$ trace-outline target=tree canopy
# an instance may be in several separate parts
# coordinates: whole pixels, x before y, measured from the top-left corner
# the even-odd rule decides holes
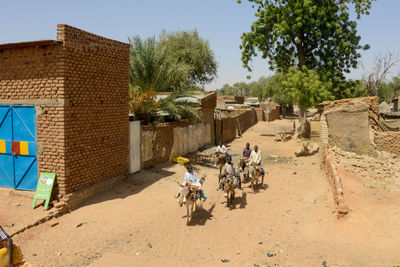
[[[249,32],[243,34],[241,47],[243,65],[251,71],[251,59],[259,53],[269,60],[270,68],[279,72],[287,72],[290,67],[296,67],[301,70],[304,65],[309,69],[318,71],[322,79],[329,79],[333,81],[339,81],[344,78],[343,74],[349,72],[351,68],[356,68],[360,56],[359,49],[367,49],[369,45],[361,46],[360,41],[361,37],[357,35],[356,22],[350,19],[349,9],[353,5],[359,18],[363,14],[368,14],[372,0],[249,0],[256,8],[256,21],[252,24]]]
[[[177,62],[186,64],[189,69],[187,77],[190,84],[201,86],[210,83],[216,78],[217,72],[217,64],[214,53],[211,49],[208,41],[201,38],[196,30],[190,31],[182,31],[167,33],[169,32],[163,31],[160,35],[159,45],[167,50],[170,57],[175,58]]]
[[[304,65],[302,70],[299,70],[292,67],[286,75],[286,79],[282,83],[286,89],[290,98],[295,100],[301,108],[305,110],[308,108],[316,106],[324,100],[331,100],[334,98],[330,92],[331,83],[322,82],[316,71],[312,70],[308,70]]]
[[[130,48],[130,82],[131,88],[135,88],[143,91],[150,89],[160,92],[170,92],[184,87],[188,87],[188,83],[186,79],[190,69],[187,65],[180,63],[175,59],[169,57],[165,47],[160,47],[155,38],[153,37],[142,40],[138,35],[132,38],[129,38]]]

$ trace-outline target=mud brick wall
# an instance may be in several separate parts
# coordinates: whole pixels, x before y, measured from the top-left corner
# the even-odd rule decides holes
[[[129,109],[128,105],[129,79],[129,45],[89,33],[67,25],[59,24],[57,31],[57,41],[63,42],[62,60],[58,67],[64,74],[64,94],[66,99],[65,114],[65,165],[66,171],[63,183],[60,189],[61,193],[68,193],[119,175],[124,175],[128,174],[129,138]]]
[[[346,105],[349,107],[349,111],[351,112],[351,106],[355,104],[356,103],[362,103],[368,106],[369,123],[371,127],[375,130],[379,129],[378,123],[377,123],[379,116],[378,105],[379,107],[379,98],[375,96],[371,96],[373,97],[354,98],[344,99],[333,101],[329,101],[323,102],[324,108],[324,112],[329,112],[330,110],[334,110]]]
[[[217,105],[217,96],[216,92],[210,92],[209,94],[200,100],[200,104],[202,112],[202,122],[205,124],[209,124],[210,130],[210,140],[207,140],[207,142],[212,143],[216,142],[215,141],[215,133],[214,112]]]
[[[321,139],[324,144],[328,144],[332,146],[337,146],[344,150],[369,155],[373,155],[375,147],[374,146],[374,133],[378,128],[378,97],[366,97],[364,98],[346,99],[328,102],[324,102],[324,111],[321,117]]]
[[[190,125],[188,121],[184,120],[182,121],[157,124],[157,126],[142,126],[141,155],[142,153],[142,167],[147,168],[160,163],[168,161],[174,156],[182,156],[190,152],[194,151],[203,146],[210,143],[211,136],[210,135],[210,124],[202,122],[196,125]]]
[[[146,168],[150,167],[159,163],[165,162],[169,160],[172,148],[174,143],[174,139],[173,126],[165,125],[155,126],[157,127],[143,126],[142,129],[141,151],[142,159],[142,167]]]
[[[235,119],[236,119],[239,121],[242,131],[243,132],[250,128],[257,120],[256,119],[256,113],[253,108],[252,110],[246,110],[241,112]]]
[[[280,111],[279,107],[275,107],[275,108],[271,110],[270,115],[270,121],[272,121],[278,119],[281,114]]]
[[[225,118],[221,120],[222,130],[222,142],[224,143],[229,142],[235,139],[237,135],[237,129],[236,125],[235,118]]]
[[[256,116],[256,121],[265,121],[266,119],[265,115],[264,110],[263,108],[255,108]]]
[[[62,55],[62,44],[54,42],[53,44],[45,45],[18,47],[6,49],[0,49],[0,104],[11,105],[18,105],[35,106],[37,127],[36,136],[37,141],[38,167],[39,172],[49,172],[56,173],[57,177],[54,193],[57,193],[59,183],[65,180],[65,138],[64,129],[65,119],[64,83],[63,72],[59,68]]]
[[[224,144],[233,140],[237,137],[238,131],[236,122],[239,122],[241,128],[243,133],[257,122],[256,114],[254,111],[254,119],[253,116],[253,110],[246,110],[239,110],[231,111],[226,115],[230,117],[219,119],[215,120],[216,143],[217,145],[221,139]]]
[[[342,217],[346,215],[349,211],[349,209],[345,202],[342,183],[341,178],[338,172],[335,160],[334,154],[326,144],[322,152],[323,156],[323,165],[329,182],[332,188],[333,192],[334,199],[336,206],[338,217]]]
[[[375,132],[375,139],[374,139],[376,146],[376,150],[381,151],[383,151],[398,155],[400,156],[400,132]]]

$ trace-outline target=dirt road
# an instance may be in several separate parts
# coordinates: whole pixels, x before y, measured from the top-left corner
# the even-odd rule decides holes
[[[226,208],[223,194],[217,188],[217,169],[203,166],[195,166],[198,172],[208,174],[204,187],[209,198],[195,214],[188,227],[186,226],[185,209],[177,207],[177,200],[173,198],[178,189],[175,181],[181,181],[184,173],[183,166],[168,163],[140,172],[118,187],[93,199],[82,207],[58,219],[59,224],[53,228],[44,224],[19,235],[14,240],[21,245],[26,258],[36,266],[249,266],[336,266],[389,266],[400,263],[400,251],[399,246],[400,227],[398,221],[400,214],[399,195],[387,195],[383,192],[377,192],[373,195],[356,180],[347,183],[350,209],[355,207],[345,219],[337,220],[331,191],[324,174],[319,168],[317,155],[304,158],[292,158],[301,144],[293,140],[286,143],[275,143],[272,135],[283,129],[292,127],[292,121],[282,120],[269,123],[261,122],[247,131],[242,138],[237,139],[229,145],[235,161],[245,143],[258,144],[265,157],[269,158],[264,165],[268,172],[266,179],[267,188],[260,188],[253,194],[246,183],[243,192],[238,191],[234,209]],[[280,156],[270,158],[268,154]]]

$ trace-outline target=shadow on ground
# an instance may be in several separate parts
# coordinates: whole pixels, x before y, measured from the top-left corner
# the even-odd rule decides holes
[[[115,199],[125,199],[125,198],[139,193],[143,190],[162,179],[167,178],[177,173],[169,170],[176,163],[167,162],[158,165],[131,175],[121,183],[117,184],[113,188],[106,190],[83,203],[80,207],[91,205],[110,200]]]
[[[198,207],[196,211],[192,213],[194,214],[193,215],[189,222],[188,226],[205,225],[208,220],[211,220],[212,216],[213,217],[212,213],[216,205],[214,202],[208,210],[207,210],[202,207],[203,206]]]

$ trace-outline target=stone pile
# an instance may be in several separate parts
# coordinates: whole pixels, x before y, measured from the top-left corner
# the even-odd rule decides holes
[[[400,159],[397,155],[379,151],[375,151],[374,157],[354,153],[341,150],[337,147],[333,147],[332,150],[335,154],[335,157],[337,164],[347,171],[354,173],[362,178],[365,184],[373,188],[387,189],[391,191],[400,192]]]

